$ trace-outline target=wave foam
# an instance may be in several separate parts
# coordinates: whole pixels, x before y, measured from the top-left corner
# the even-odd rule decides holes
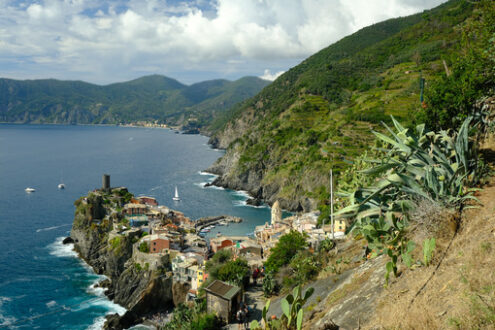
[[[2,314],[3,310],[1,309],[4,304],[4,303],[12,301],[12,298],[6,297],[0,297],[0,327],[4,326],[8,326],[8,325],[13,323],[17,321],[17,320],[15,317],[11,316],[6,316]]]
[[[53,307],[58,303],[55,303],[57,302],[53,300],[48,302],[47,301],[46,306],[49,308]]]
[[[100,297],[105,297],[105,291],[107,291],[107,288],[97,287],[98,283],[107,278],[105,275],[97,275],[97,277],[93,282],[86,290],[87,293]]]
[[[103,329],[103,328],[105,321],[105,317],[103,316],[101,316],[94,319],[93,324],[88,327],[87,330],[99,330]]]
[[[211,185],[212,186],[204,187],[207,189],[224,190],[226,189],[223,187]]]
[[[74,245],[70,243],[71,244],[64,244],[62,243],[65,237],[58,237],[55,241],[55,242],[47,246],[50,250],[50,255],[56,256],[59,257],[77,257],[77,253],[73,250]]]

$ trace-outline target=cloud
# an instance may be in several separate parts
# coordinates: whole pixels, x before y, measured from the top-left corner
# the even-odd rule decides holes
[[[265,69],[264,72],[265,73],[261,76],[258,77],[265,80],[273,81],[276,79],[286,71],[279,71],[275,73],[272,74],[269,69]]]
[[[181,79],[181,73],[192,70],[198,71],[196,81],[208,74],[211,78],[240,75],[246,71],[257,72],[269,66],[263,77],[273,78],[281,71],[286,71],[288,67],[280,67],[280,63],[292,65],[345,36],[363,27],[388,18],[408,15],[439,4],[441,0],[428,1],[424,0],[306,0],[236,1],[232,0],[165,1],[111,0],[103,3],[97,0],[56,0],[26,1],[0,0],[0,66],[5,75],[20,77],[48,77],[80,79],[104,83],[136,77],[136,68],[144,68],[143,73],[149,73],[149,68],[157,68],[157,73],[169,74],[176,73],[175,77]]]

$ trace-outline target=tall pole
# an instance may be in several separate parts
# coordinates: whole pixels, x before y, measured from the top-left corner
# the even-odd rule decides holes
[[[333,169],[331,169],[330,172],[330,209],[331,207],[330,213],[331,223],[331,227],[332,241],[334,238],[334,226],[333,207]]]

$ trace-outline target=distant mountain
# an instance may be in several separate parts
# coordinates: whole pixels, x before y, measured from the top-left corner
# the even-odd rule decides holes
[[[313,209],[326,198],[330,168],[337,176],[348,168],[353,159],[367,149],[374,140],[371,130],[381,128],[381,121],[389,122],[391,114],[410,127],[422,111],[420,83],[422,78],[427,80],[425,86],[445,72],[445,63],[458,49],[462,33],[462,26],[468,21],[476,19],[473,13],[475,2],[451,0],[431,10],[406,17],[392,19],[369,26],[325,48],[289,70],[255,96],[235,106],[233,110],[218,118],[211,126],[215,131],[210,141],[214,146],[227,149],[226,154],[209,170],[220,175],[215,184],[248,191],[254,196],[272,203],[279,200],[283,208],[295,211]]]
[[[112,124],[142,121],[184,125],[191,127],[202,127],[209,124],[214,116],[227,110],[236,103],[254,95],[270,82],[254,77],[245,77],[235,81],[221,80],[214,80],[197,83],[190,86],[182,84],[176,80],[160,75],[152,75],[139,78],[131,81],[101,86],[80,81],[62,81],[53,79],[39,80],[24,80],[0,79],[0,122],[31,123]]]

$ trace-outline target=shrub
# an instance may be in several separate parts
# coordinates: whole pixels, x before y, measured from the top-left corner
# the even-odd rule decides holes
[[[149,251],[149,247],[147,243],[148,242],[142,242],[139,246],[139,251],[144,253],[148,253]]]
[[[239,258],[238,259],[229,261],[219,268],[217,278],[222,281],[228,282],[234,284],[238,286],[245,286],[249,283],[250,269],[246,260]]]

